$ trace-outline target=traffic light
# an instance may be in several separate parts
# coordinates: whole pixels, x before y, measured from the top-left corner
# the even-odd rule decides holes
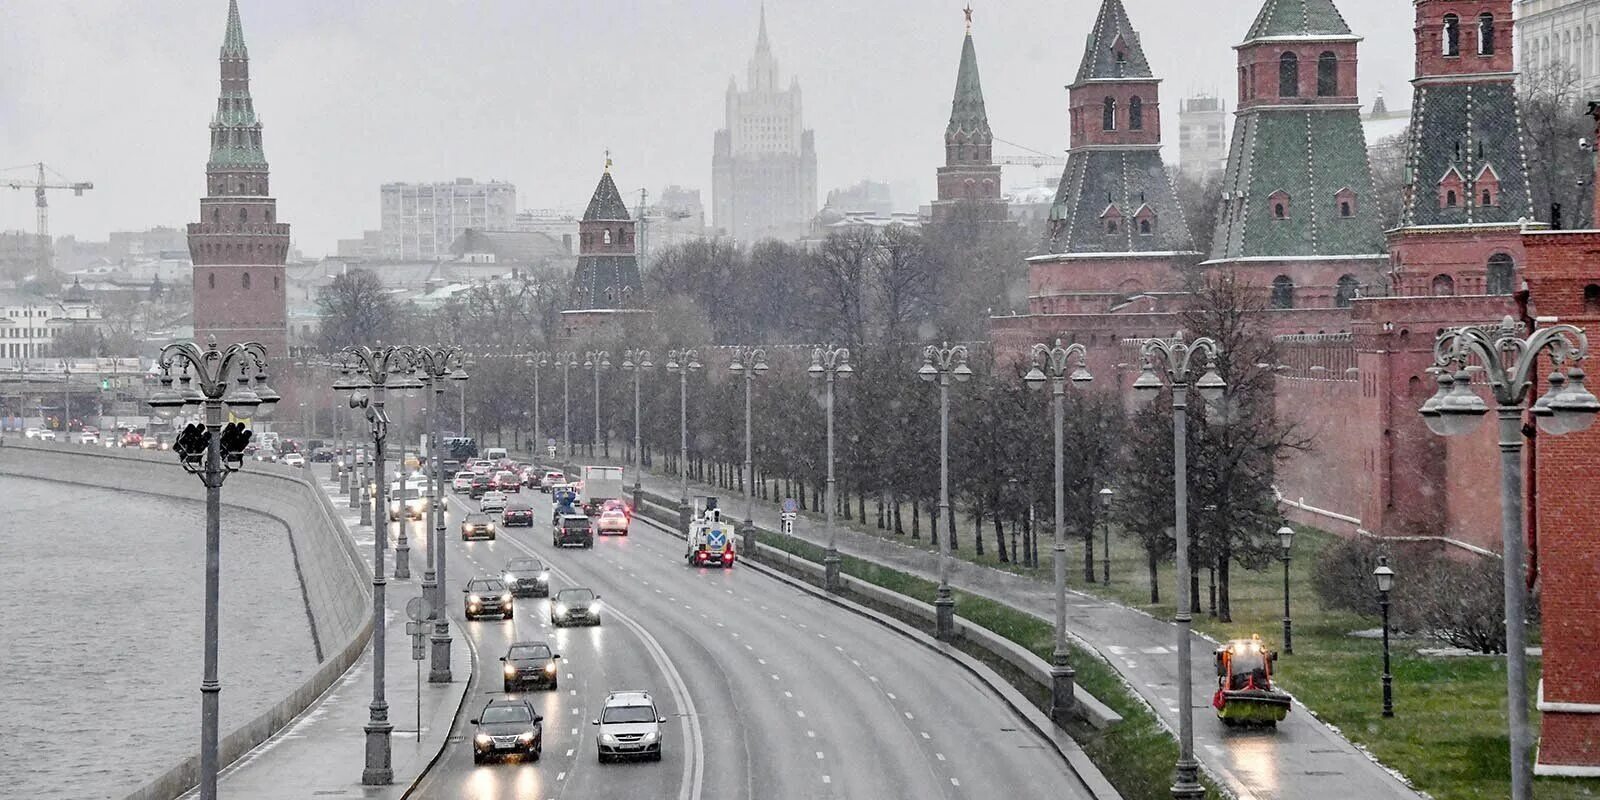
[[[100,387],[101,391],[105,391],[109,390],[110,386],[110,379],[102,378],[100,382]]]

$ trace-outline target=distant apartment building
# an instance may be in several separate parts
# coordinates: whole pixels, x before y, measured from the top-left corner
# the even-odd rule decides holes
[[[886,182],[864,179],[853,186],[830,190],[824,207],[842,213],[863,212],[868,214],[888,217],[894,210],[894,197],[892,187]]]
[[[779,89],[778,64],[769,45],[763,8],[756,50],[747,67],[747,86],[742,91],[731,77],[725,99],[726,127],[715,132],[713,164],[713,221],[718,232],[745,241],[769,238],[795,239],[805,235],[817,212],[817,167],[813,132],[803,127],[801,89],[794,78],[786,89]]]
[[[381,186],[381,256],[386,259],[407,260],[450,259],[450,245],[467,229],[486,230],[511,230],[516,216],[516,188],[514,184],[497,181],[480,183],[468,178],[459,178],[451,183],[392,183]]]
[[[0,291],[0,358],[14,359],[47,357],[53,355],[54,340],[73,324],[67,308],[57,300],[14,291]]]
[[[380,260],[383,256],[383,235],[381,230],[363,230],[361,238],[345,239],[339,239],[336,243],[336,256],[340,258],[373,261]]]
[[[579,228],[578,216],[570,210],[545,208],[543,209],[525,209],[516,214],[511,230],[526,233],[541,233],[561,242],[568,253],[573,253],[577,251],[575,244]]]
[[[1213,175],[1219,174],[1226,168],[1228,156],[1228,129],[1225,102],[1219,97],[1203,95],[1181,100],[1179,114],[1179,146],[1180,174],[1196,180],[1204,180]]]
[[[1600,0],[1518,0],[1514,6],[1516,47],[1520,60],[1519,81],[1562,79],[1574,81],[1577,98],[1585,99],[1600,89],[1600,49],[1595,40],[1600,27]],[[1462,37],[1472,42],[1476,38]]]

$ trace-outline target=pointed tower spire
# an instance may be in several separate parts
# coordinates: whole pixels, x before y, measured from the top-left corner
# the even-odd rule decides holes
[[[1245,44],[1259,39],[1292,36],[1341,37],[1354,35],[1332,0],[1271,0],[1264,4],[1246,37]]]
[[[992,161],[993,134],[986,113],[973,37],[971,32],[972,10],[969,4],[964,10],[966,26],[950,117],[945,134],[946,165],[938,169],[938,200],[934,203],[935,223],[945,220],[957,203],[984,203],[985,219],[1005,219],[1005,207],[1001,201],[1000,170]]]
[[[757,46],[758,52],[766,52],[770,50],[767,28],[765,5],[763,2],[760,8],[760,17]]]
[[[1097,80],[1136,78],[1153,79],[1153,73],[1141,46],[1138,34],[1135,30],[1121,0],[1104,0],[1090,35],[1075,83]]]
[[[637,257],[636,223],[631,217],[611,174],[612,161],[607,150],[606,165],[579,225],[579,256],[573,276],[572,303],[574,309],[612,309],[637,307],[642,299],[642,286]]]
[[[248,59],[248,54],[244,39],[237,0],[229,0],[229,7],[227,24],[222,51],[222,58]]]

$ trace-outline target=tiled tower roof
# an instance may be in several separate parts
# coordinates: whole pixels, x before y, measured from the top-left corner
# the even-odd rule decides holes
[[[973,39],[970,29],[964,40],[950,118],[946,133],[947,141],[954,137],[966,137],[969,141],[975,137],[992,138],[992,133],[987,116]]]
[[[610,174],[608,161],[608,167],[598,184],[582,218],[586,221],[603,220],[607,221],[630,220],[630,215]]]
[[[1349,36],[1353,33],[1332,0],[1267,0],[1251,27],[1245,41],[1272,37]]]
[[[217,109],[211,123],[211,154],[209,162],[214,168],[243,167],[266,169],[266,161],[262,144],[262,127],[256,115],[249,87],[248,52],[244,39],[237,0],[230,0],[227,24],[220,57],[222,77]]]
[[[1521,134],[1520,116],[1513,82],[1491,83],[1442,82],[1416,86],[1407,157],[1407,172],[1411,179],[1405,197],[1400,224],[1404,226],[1513,222],[1534,216]],[[1447,176],[1460,178],[1465,188],[1460,204],[1450,207],[1439,202],[1438,187]],[[1494,203],[1481,204],[1481,192],[1471,191],[1476,186],[1491,181],[1496,185]]]
[[[1141,46],[1138,33],[1134,29],[1121,0],[1104,0],[1090,35],[1075,83],[1097,80],[1128,78],[1153,78],[1153,73]]]
[[[1051,212],[1049,249],[1054,253],[1185,252],[1194,250],[1193,239],[1158,149],[1089,149],[1072,151]],[[1152,214],[1151,234],[1142,233],[1138,219],[1142,212]],[[1108,230],[1113,214],[1116,218],[1115,233]]]
[[[222,51],[222,58],[249,58],[243,35],[240,16],[236,0],[230,0],[227,24]]]

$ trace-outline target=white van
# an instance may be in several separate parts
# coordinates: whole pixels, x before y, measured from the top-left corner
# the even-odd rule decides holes
[[[509,458],[507,449],[503,448],[488,448],[483,451],[482,458],[498,464],[500,460]]]

